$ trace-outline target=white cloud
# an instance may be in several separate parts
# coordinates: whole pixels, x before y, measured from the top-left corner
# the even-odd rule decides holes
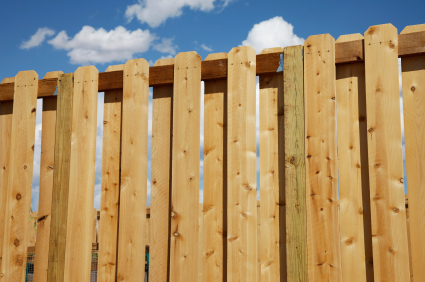
[[[39,46],[41,45],[47,36],[52,36],[56,33],[51,29],[46,27],[42,28],[39,28],[35,34],[31,36],[31,38],[27,41],[23,41],[20,47],[20,49],[28,49]]]
[[[157,27],[169,18],[181,17],[183,8],[187,7],[193,10],[199,10],[205,12],[213,11],[215,8],[222,9],[228,5],[231,0],[218,0],[220,1],[212,0],[138,0],[138,3],[128,6],[125,13],[126,18],[130,21],[135,17],[142,23],[146,23],[152,27]]]
[[[282,17],[277,16],[270,19],[259,23],[254,25],[252,29],[249,32],[247,39],[242,42],[242,46],[252,46],[259,54],[264,48],[279,47],[283,47],[302,44],[306,40],[299,37],[293,33],[293,25],[285,21]]]
[[[173,42],[174,38],[163,38],[161,42],[162,43],[155,44],[153,48],[158,51],[162,53],[168,53],[172,55],[175,55],[176,53],[176,49],[179,47],[173,44]]]
[[[149,30],[143,30],[139,29],[131,31],[121,26],[116,27],[114,30],[107,31],[103,28],[95,29],[90,26],[84,26],[81,31],[76,34],[73,38],[69,38],[66,31],[61,31],[56,37],[48,42],[57,49],[70,50],[68,53],[71,63],[76,64],[105,63],[115,61],[125,61],[133,58],[136,53],[146,52],[156,38],[155,34],[151,34]]]
[[[209,47],[203,43],[202,45],[201,43],[201,48],[205,50],[206,51],[212,52],[214,50],[210,47]]]

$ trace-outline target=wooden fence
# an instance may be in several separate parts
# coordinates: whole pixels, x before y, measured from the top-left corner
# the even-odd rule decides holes
[[[425,25],[406,27],[399,36],[396,28],[388,24],[370,27],[364,34],[342,35],[336,42],[329,34],[309,36],[303,46],[266,49],[257,55],[251,47],[237,47],[226,53],[211,54],[203,62],[196,52],[179,53],[174,59],[160,60],[151,68],[144,59],[129,60],[125,65],[111,66],[102,74],[93,66],[78,68],[75,73],[50,72],[41,80],[34,71],[19,72],[15,78],[5,78],[0,86],[0,281],[24,281],[27,250],[31,234],[29,220],[32,185],[36,110],[43,110],[40,185],[34,281],[89,281],[92,245],[94,240],[93,215],[95,172],[96,128],[98,92],[105,92],[104,105],[100,220],[98,224],[99,261],[97,281],[144,281],[145,245],[149,245],[150,262],[149,281],[414,281],[425,281],[425,164],[425,113]],[[406,224],[398,59],[401,58],[406,161],[409,198],[409,229]],[[153,87],[152,120],[151,205],[147,224],[148,115],[149,86]],[[204,168],[203,205],[199,206],[200,176],[201,79],[205,82],[204,105]],[[259,76],[260,156],[260,187],[257,187],[256,98],[256,76]],[[36,109],[36,98],[43,98],[43,109]],[[282,53],[284,70],[279,71]],[[257,205],[257,188],[261,195]]]

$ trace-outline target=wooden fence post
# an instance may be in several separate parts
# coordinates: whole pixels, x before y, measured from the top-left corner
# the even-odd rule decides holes
[[[24,71],[18,73],[15,79],[14,90],[14,96],[10,152],[10,168],[8,178],[5,219],[4,238],[0,276],[0,281],[23,281],[25,277],[27,257],[28,237],[29,233],[28,224],[30,209],[32,186],[34,151],[36,112],[38,84],[38,76],[36,72],[32,71]]]
[[[404,121],[407,183],[409,198],[409,212],[411,255],[414,281],[425,281],[425,241],[423,237],[425,233],[425,169],[424,165],[425,153],[425,148],[423,140],[425,132],[425,117],[424,113],[425,109],[425,55],[417,55],[419,56],[406,57],[401,59],[402,73]],[[400,34],[407,34],[421,31],[425,31],[425,24],[420,25],[408,26]]]
[[[200,148],[200,116],[201,74],[201,58],[195,51],[194,52],[180,53],[175,57],[174,72],[173,114],[172,171],[172,185],[173,189],[171,206],[170,277],[170,282],[189,282],[198,281],[199,229],[199,214]]]
[[[228,201],[227,205],[228,215],[227,256],[228,260],[227,277],[228,281],[244,281],[251,282],[257,279],[257,195],[256,170],[256,59],[255,50],[249,46],[233,48],[228,55],[228,139],[227,144],[228,158],[227,173],[228,181]]]
[[[306,162],[306,183],[308,262],[308,273],[310,281],[341,281],[340,239],[339,224],[337,158],[335,84],[335,46],[334,39],[328,34],[309,36],[304,44],[305,120],[306,144],[305,148]]]
[[[300,46],[293,46],[284,48],[284,92],[283,97],[284,103],[283,108],[279,108],[278,114],[283,115],[284,121],[284,144],[285,148],[284,166],[286,209],[286,239],[287,281],[307,282],[308,278],[307,267],[308,267],[307,256],[307,221],[306,198],[305,145],[305,123],[304,100],[304,63],[303,52],[304,48],[301,44]]]

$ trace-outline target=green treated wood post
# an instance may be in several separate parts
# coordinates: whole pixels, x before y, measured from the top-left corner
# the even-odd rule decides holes
[[[51,220],[49,246],[48,279],[49,282],[57,282],[64,281],[65,256],[66,244],[68,207],[70,165],[71,147],[72,113],[72,105],[74,88],[73,83],[73,73],[59,75],[58,83],[58,96],[57,115],[55,139],[54,171],[53,182]]]
[[[307,260],[306,195],[305,157],[304,159],[305,137],[304,90],[304,77],[303,46],[299,45],[284,48],[284,109],[279,109],[279,114],[284,114],[284,120],[285,172],[284,176],[286,203],[286,226],[287,234],[286,241],[287,263],[287,281],[308,281],[307,268],[308,267]]]

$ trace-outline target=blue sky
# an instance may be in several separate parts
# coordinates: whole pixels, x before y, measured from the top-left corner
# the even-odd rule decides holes
[[[243,45],[252,45],[259,53],[263,48],[301,44],[309,35],[329,33],[336,39],[343,34],[359,33],[363,34],[369,26],[378,24],[391,23],[401,31],[405,26],[424,23],[425,1],[254,1],[232,0],[157,0],[115,1],[105,0],[101,1],[8,1],[3,3],[0,15],[0,34],[2,38],[0,46],[0,80],[5,77],[15,76],[20,70],[35,70],[41,79],[48,71],[61,70],[65,72],[74,72],[79,65],[95,65],[101,73],[110,65],[120,64],[131,58],[144,58],[152,64],[160,58],[174,57],[177,52],[197,51],[203,59],[210,53],[230,51],[232,47]],[[41,111],[38,111],[35,153],[32,210],[38,210],[39,171],[41,124]],[[103,107],[100,106],[98,116],[97,161],[96,170],[95,207],[100,208],[100,186],[102,125]],[[99,94],[99,105],[103,104],[103,95]],[[38,109],[41,109],[42,101],[38,100]],[[150,162],[148,176],[150,180]]]

